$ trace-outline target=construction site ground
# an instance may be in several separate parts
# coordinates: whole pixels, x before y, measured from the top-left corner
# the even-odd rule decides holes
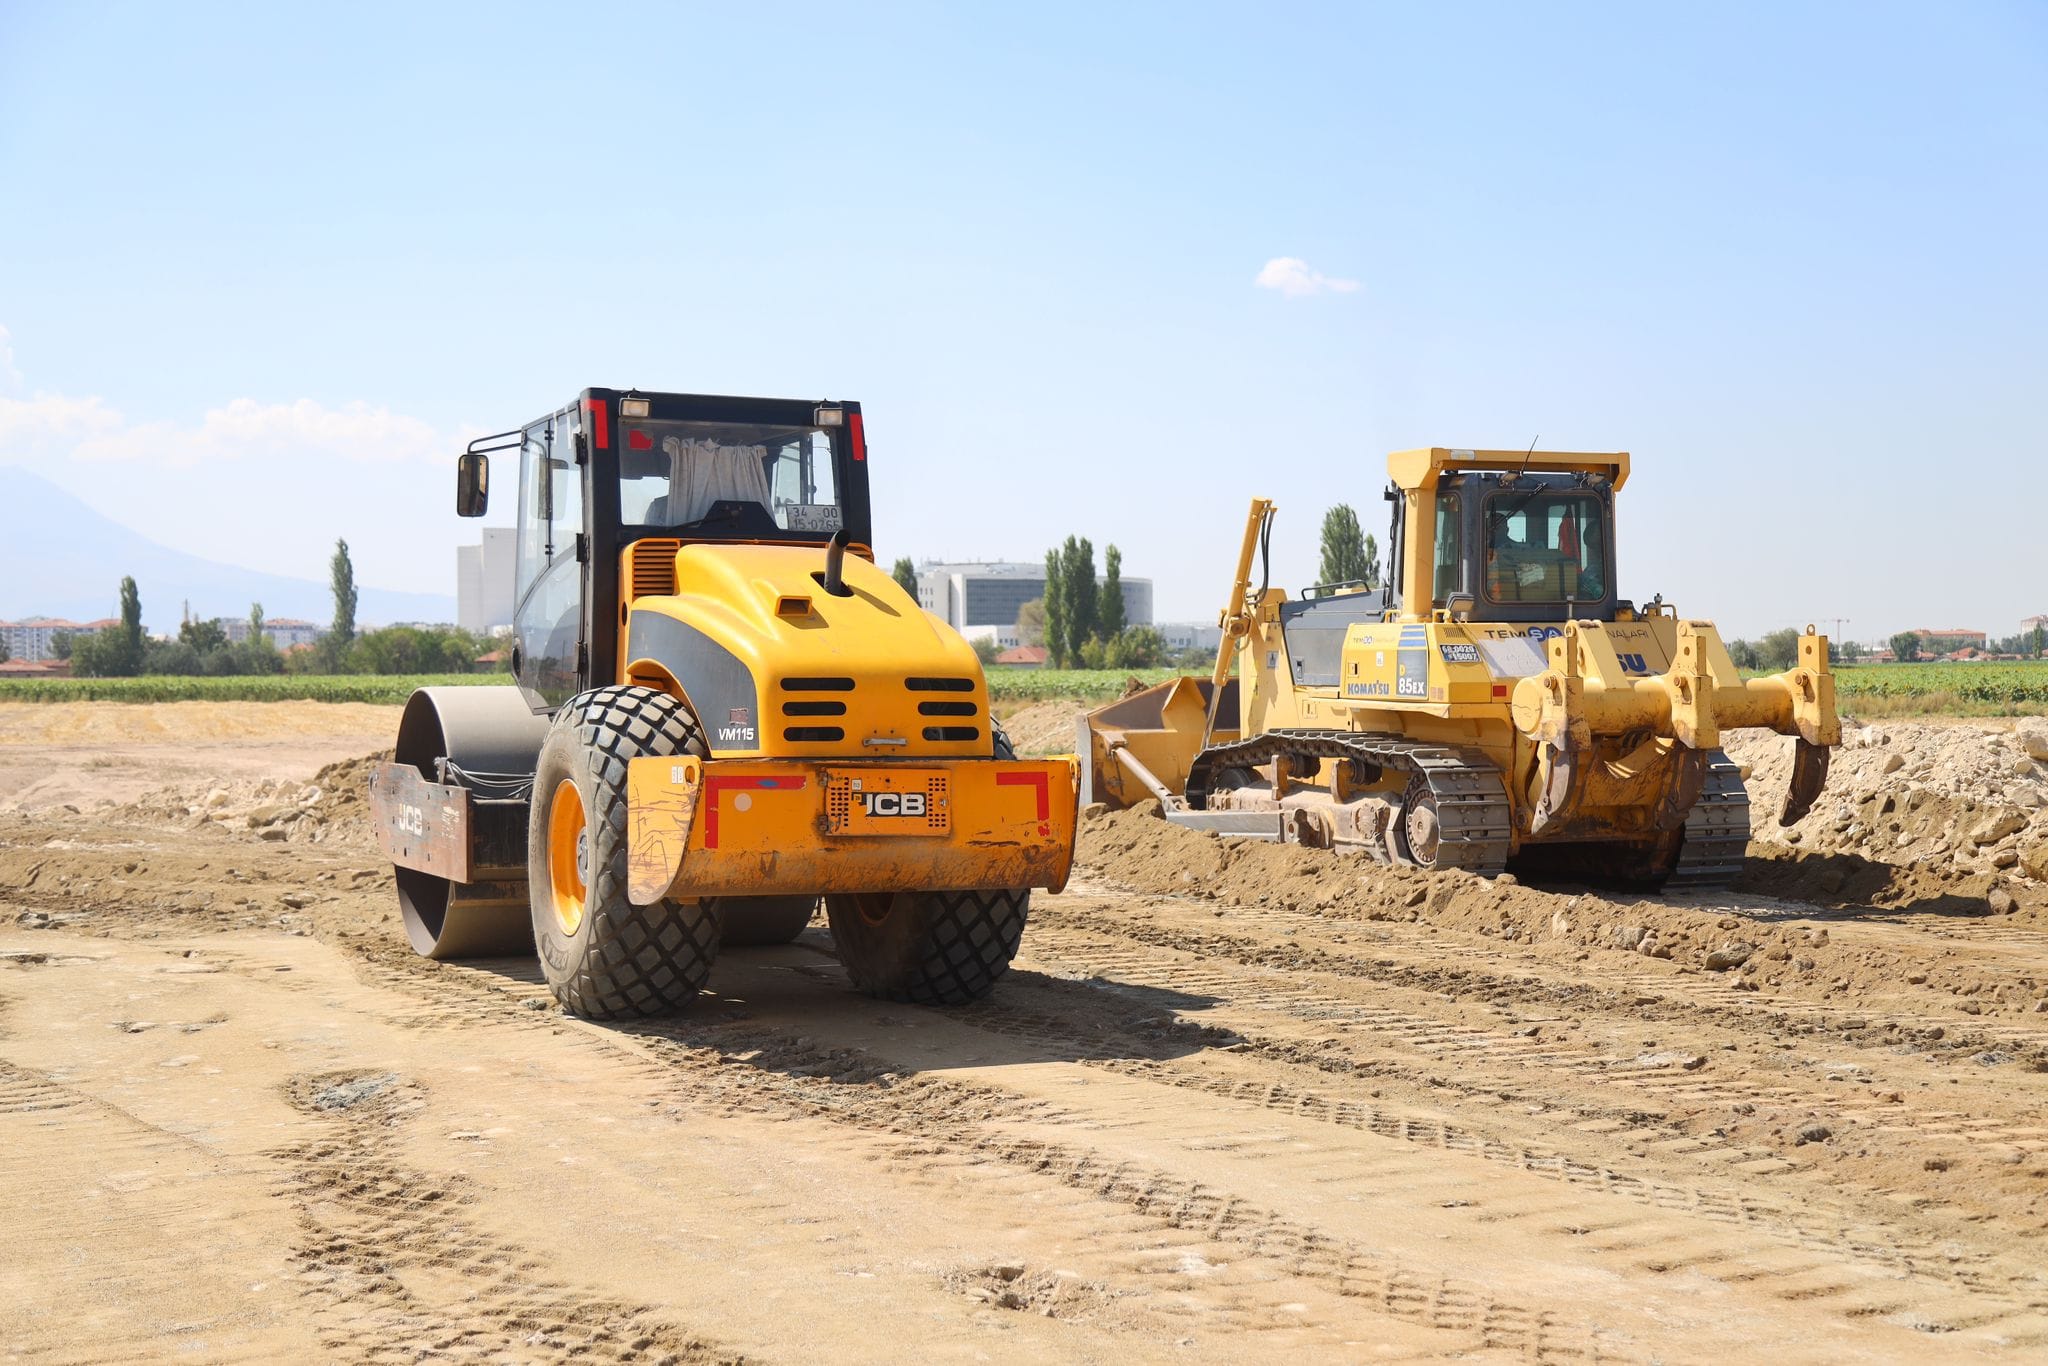
[[[440,965],[412,954],[366,816],[363,776],[396,727],[395,707],[192,704],[0,707],[0,1360],[1253,1361],[1273,1360],[1902,1361],[2044,1358],[2048,1345],[2048,890],[2040,880],[2048,772],[2011,721],[1853,725],[1828,796],[1795,831],[1766,830],[1785,766],[1775,738],[1731,749],[1753,768],[1759,835],[1740,886],[1689,896],[1407,872],[1295,846],[1217,842],[1135,810],[1087,818],[1073,885],[1035,900],[1020,959],[987,1003],[952,1012],[883,1004],[850,992],[821,922],[788,947],[727,952],[697,1009],[665,1020],[595,1025],[562,1015],[529,960]],[[1025,749],[1065,748],[1074,709],[1052,705],[1012,719]]]

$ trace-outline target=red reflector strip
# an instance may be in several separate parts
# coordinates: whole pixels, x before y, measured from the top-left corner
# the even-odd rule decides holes
[[[654,441],[651,435],[643,430],[628,428],[627,443],[629,449],[635,451],[648,451],[654,449]]]
[[[861,413],[855,412],[850,414],[848,420],[851,433],[852,457],[855,462],[864,462],[866,452],[865,447],[864,428]]]
[[[1492,685],[1492,696],[1498,698],[1509,696],[1506,685],[1496,683]]]
[[[601,400],[585,400],[585,408],[589,418],[592,443],[594,449],[602,450],[609,449],[609,426],[608,409]]]
[[[1025,786],[1035,789],[1035,814],[1038,821],[1038,833],[1042,836],[1050,835],[1049,818],[1050,813],[1049,786],[1049,775],[1043,771],[1033,772],[1005,772],[996,774],[995,779],[997,786]]]

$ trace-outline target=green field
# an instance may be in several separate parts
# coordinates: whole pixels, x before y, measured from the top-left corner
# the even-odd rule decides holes
[[[1121,696],[1130,680],[1135,678],[1149,685],[1175,678],[1182,671],[1170,668],[1081,670],[1014,669],[993,668],[986,671],[992,701],[1026,703],[1056,700],[1106,701]]]
[[[301,700],[401,705],[414,689],[425,686],[483,686],[508,684],[504,674],[450,674],[446,675],[282,675],[215,677],[154,676],[123,678],[0,679],[0,701],[35,702],[103,701],[150,703],[199,700],[220,702]],[[1119,696],[1132,676],[1151,684],[1174,676],[1174,670],[991,670],[988,675],[993,699],[1000,702],[1030,702],[1061,699],[1104,700]]]
[[[17,679],[0,681],[0,701],[49,702],[79,701],[160,702],[185,701],[275,701],[298,700],[399,704],[421,686],[504,686],[508,678],[500,673],[415,676],[394,675],[191,677],[161,676],[109,679]],[[1838,698],[1844,711],[1874,715],[1937,714],[2048,714],[2048,662],[1975,664],[1947,663],[1842,666],[1836,672]],[[1056,700],[1103,701],[1119,697],[1133,677],[1149,685],[1174,677],[1176,670],[990,670],[987,676],[993,701],[1014,704]]]
[[[2048,713],[2048,662],[1954,663],[1839,665],[1836,671],[1838,701],[1844,711],[1877,714],[1946,714],[1999,715]],[[997,702],[1027,702],[1064,699],[1099,701],[1118,697],[1132,676],[1150,684],[1174,677],[1176,670],[995,670],[988,671],[992,695]]]
[[[300,700],[401,705],[417,687],[428,686],[508,685],[507,674],[484,673],[436,675],[264,675],[219,677],[151,676],[120,678],[0,679],[0,701],[45,702],[98,701],[149,703],[202,700],[219,702]]]
[[[1837,666],[1836,677],[1837,702],[1844,711],[1878,714],[1939,713],[1984,714],[2048,714],[2048,662],[1961,663],[1939,662]]]

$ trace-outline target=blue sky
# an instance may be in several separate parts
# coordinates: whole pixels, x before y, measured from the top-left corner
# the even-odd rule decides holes
[[[1220,604],[1249,496],[1280,501],[1276,581],[1297,589],[1312,573],[1322,510],[1347,500],[1378,528],[1386,451],[1426,444],[1632,450],[1618,554],[1624,593],[1665,596],[1738,634],[1839,615],[1864,639],[1914,624],[1969,624],[2003,634],[2048,605],[2048,557],[2039,540],[2048,455],[2048,8],[2037,4],[1551,7],[883,6],[272,6],[0,4],[0,462],[28,464],[164,543],[267,570],[319,577],[334,536],[347,535],[367,583],[453,591],[452,455],[464,434],[515,425],[591,384],[861,399],[869,412],[880,556],[1031,558],[1071,531],[1119,544],[1166,618],[1209,618]],[[1257,283],[1275,258],[1300,260],[1325,286],[1292,293]]]

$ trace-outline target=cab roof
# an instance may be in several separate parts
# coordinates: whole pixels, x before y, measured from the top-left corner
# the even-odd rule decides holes
[[[1605,476],[1617,491],[1627,481],[1630,457],[1627,452],[1593,453],[1512,450],[1486,450],[1430,447],[1398,451],[1388,454],[1388,470],[1395,484],[1403,490],[1434,489],[1444,474],[1477,471],[1542,471],[1598,473]]]

